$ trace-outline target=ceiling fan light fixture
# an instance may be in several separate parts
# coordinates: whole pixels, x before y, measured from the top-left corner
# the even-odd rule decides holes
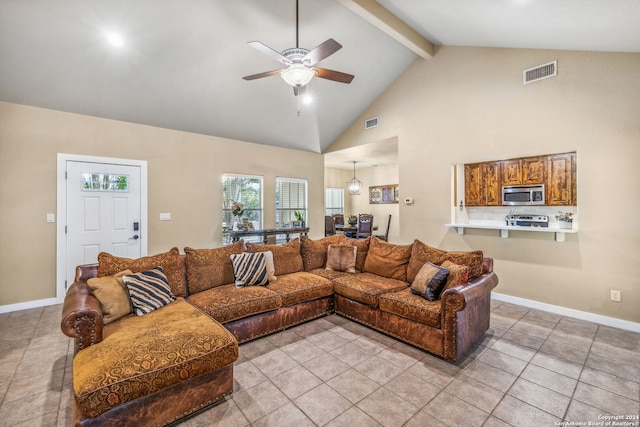
[[[316,71],[312,68],[307,67],[302,64],[297,64],[295,63],[287,68],[280,71],[281,76],[286,83],[294,87],[302,87],[309,83],[315,75]]]
[[[355,173],[355,166],[356,162],[355,161],[353,162],[354,166],[354,176],[352,180],[347,181],[347,185],[348,193],[351,195],[359,195],[362,184],[362,182],[357,179]]]

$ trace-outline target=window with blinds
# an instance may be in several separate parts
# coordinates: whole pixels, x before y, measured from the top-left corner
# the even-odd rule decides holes
[[[344,188],[325,188],[325,208],[326,210],[325,215],[331,216],[335,214],[344,214]]]
[[[223,245],[231,243],[230,231],[236,229],[249,222],[256,229],[263,229],[263,178],[259,176],[223,174],[222,179],[222,193],[223,199],[222,208]],[[244,241],[254,241],[260,243],[262,239],[258,236],[253,238],[249,237]],[[234,202],[236,209],[241,204],[243,209],[234,211]]]
[[[295,215],[296,210],[302,215],[303,221],[308,222],[307,187],[307,180],[288,178],[276,178],[276,227],[284,227],[292,225],[293,222],[298,220]]]

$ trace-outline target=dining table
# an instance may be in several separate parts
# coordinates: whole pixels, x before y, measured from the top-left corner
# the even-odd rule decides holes
[[[335,227],[337,232],[351,232],[356,233],[358,229],[358,228],[357,224],[353,225],[347,224],[336,224]],[[378,226],[374,225],[371,230],[378,230]]]

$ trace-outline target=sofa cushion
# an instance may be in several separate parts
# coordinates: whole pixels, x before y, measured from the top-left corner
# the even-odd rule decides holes
[[[469,279],[469,267],[455,264],[452,262],[447,260],[442,263],[442,267],[449,269],[449,275],[446,282],[445,286],[442,291],[443,292],[446,290],[459,285],[467,284]]]
[[[123,276],[123,281],[127,287],[131,300],[133,311],[136,315],[141,316],[149,313],[170,303],[175,300],[175,296],[172,295],[168,280],[161,267],[157,267],[153,269]]]
[[[349,245],[355,246],[357,250],[356,255],[356,262],[355,267],[357,272],[365,272],[365,264],[369,249],[371,240],[371,237],[367,237],[366,239],[359,239],[347,238],[345,235],[344,241],[341,241],[340,244]]]
[[[460,265],[465,265],[470,268],[469,279],[479,276],[483,270],[483,252],[479,250],[466,252],[448,252],[430,246],[418,240],[415,240],[413,246],[411,257],[407,270],[407,281],[412,282],[420,269],[427,261],[440,266],[446,259]]]
[[[328,296],[333,294],[333,284],[330,280],[308,272],[298,272],[280,276],[277,281],[269,284],[267,288],[279,294],[282,299],[282,306],[290,306],[301,302],[310,301],[319,298]]]
[[[441,300],[431,301],[414,294],[408,288],[406,289],[381,295],[379,299],[379,306],[380,310],[398,315],[435,328],[441,328]]]
[[[350,245],[329,245],[327,252],[327,258],[326,269],[336,271],[351,273],[356,273],[355,265],[356,261],[357,247]]]
[[[275,292],[262,286],[253,286],[238,288],[233,284],[229,284],[220,286],[189,296],[187,300],[218,321],[224,323],[258,314],[264,312],[279,309],[282,305],[282,298]]]
[[[297,238],[289,242],[281,245],[261,244],[247,243],[247,252],[261,252],[270,251],[273,253],[275,272],[276,276],[302,271],[304,271],[304,267],[300,251],[300,239]]]
[[[386,242],[378,238],[371,238],[368,252],[364,266],[364,271],[370,273],[376,274],[380,276],[394,279],[402,281],[407,281],[407,269],[412,251],[412,245],[398,245]]]
[[[235,286],[240,287],[257,285],[258,286],[264,286],[269,284],[269,268],[272,276],[274,271],[273,262],[273,257],[271,251],[263,252],[232,254],[230,256],[234,271],[235,279]],[[270,268],[267,267],[267,258],[269,259]]]
[[[331,271],[333,270],[328,270],[325,268],[319,268],[309,271],[309,273],[331,280],[335,279],[335,278],[343,276],[350,273]]]
[[[127,315],[132,312],[131,303],[128,292],[121,277],[127,274],[132,274],[132,270],[126,270],[111,276],[99,277],[88,279],[87,284],[94,296],[98,299],[103,317],[104,326]]]
[[[186,284],[184,272],[178,248],[174,247],[170,251],[160,254],[133,259],[120,257],[115,256],[105,252],[98,254],[98,264],[97,277],[113,275],[124,270],[128,269],[135,273],[138,272],[152,269],[159,266],[163,268],[164,272],[168,279],[172,294],[175,296],[186,296]]]
[[[149,314],[141,317],[133,316],[115,323],[126,323],[126,327],[122,327],[108,336],[99,344],[90,346],[78,352],[73,359],[73,388],[78,407],[83,417],[94,418],[114,407],[122,405],[189,379],[221,368],[234,362],[238,356],[238,345],[236,339],[222,326],[179,297],[176,301]]]
[[[449,270],[443,267],[428,262],[425,263],[416,276],[410,287],[412,293],[420,296],[430,301],[434,301],[438,299],[447,282],[447,279],[449,275]]]
[[[390,278],[382,277],[378,275],[369,273],[360,273],[358,274],[348,274],[338,277],[333,280],[335,293],[370,306],[374,308],[378,306],[378,299],[380,295],[389,292],[393,292],[408,288],[408,283]]]
[[[244,252],[244,241],[240,240],[238,242],[222,247],[210,249],[196,249],[185,247],[185,262],[186,268],[188,289],[190,294],[196,293],[217,286],[234,283],[234,273],[232,264],[230,258],[230,254],[238,254]]]
[[[300,237],[301,248],[300,251],[304,266],[304,271],[310,271],[319,268],[325,268],[327,257],[327,250],[329,245],[343,243],[346,238],[343,234],[337,234],[318,240],[313,240],[305,236]]]

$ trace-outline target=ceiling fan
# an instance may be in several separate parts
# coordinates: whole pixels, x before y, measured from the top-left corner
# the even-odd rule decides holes
[[[294,91],[295,96],[304,94],[307,85],[314,76],[325,79],[348,84],[353,80],[354,76],[349,74],[314,66],[319,62],[336,52],[343,46],[331,38],[327,40],[310,51],[299,47],[298,22],[298,0],[296,0],[296,47],[287,49],[280,53],[258,41],[252,41],[248,43],[251,46],[270,57],[283,64],[285,68],[242,77],[246,80],[252,80],[280,74],[284,81],[292,86]]]

